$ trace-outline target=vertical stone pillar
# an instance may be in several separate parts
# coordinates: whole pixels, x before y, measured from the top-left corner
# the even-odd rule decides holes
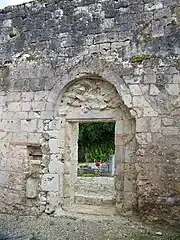
[[[74,186],[77,178],[77,174],[78,154],[78,130],[79,126],[78,123],[68,122],[66,123],[65,142],[65,160],[64,165],[65,169],[64,174],[64,187],[63,185],[64,193],[64,203],[67,207],[68,205],[71,206],[74,202],[74,196],[75,192],[74,191]]]
[[[133,168],[134,164],[131,160],[131,154],[133,154],[131,143],[133,140],[133,136],[134,136],[133,132],[134,128],[132,122],[124,115],[117,121],[116,122],[115,134],[116,156],[116,174],[115,178],[116,198],[116,209],[118,214],[132,214],[132,207],[133,199],[132,201],[133,187],[133,173],[134,175]]]

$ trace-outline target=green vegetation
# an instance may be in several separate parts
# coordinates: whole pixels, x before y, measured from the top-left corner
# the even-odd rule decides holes
[[[145,55],[137,56],[131,58],[130,61],[132,63],[141,63],[146,60],[151,60],[149,59],[155,58],[151,55],[147,55],[149,54]]]
[[[79,162],[105,162],[110,159],[109,158],[110,155],[114,154],[115,148],[114,144],[114,140],[115,124],[113,123],[84,123],[79,125],[79,140],[78,144],[79,148],[78,150]]]
[[[40,56],[29,54],[30,55],[26,56],[26,60],[29,61],[36,61],[40,59]]]
[[[176,61],[176,66],[177,70],[179,70],[180,72],[180,59],[179,57]]]
[[[180,24],[180,8],[179,7],[175,7],[173,11],[173,13],[176,19],[176,23],[179,24]]]
[[[0,89],[4,91],[6,91],[9,85],[8,79],[9,71],[9,67],[5,66],[0,66]]]
[[[83,177],[95,177],[97,175],[93,174],[83,174]]]

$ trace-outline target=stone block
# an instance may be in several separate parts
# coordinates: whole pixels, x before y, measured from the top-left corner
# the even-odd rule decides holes
[[[124,145],[116,145],[115,161],[115,165],[116,165],[121,162],[125,162],[125,150],[126,150]]]
[[[8,185],[9,175],[10,174],[6,171],[0,171],[0,185],[3,186]],[[2,160],[1,162],[1,168],[2,166]]]
[[[35,102],[46,101],[47,100],[48,92],[49,91],[38,91],[34,93],[34,100]]]
[[[121,146],[123,146],[130,142],[133,138],[134,134],[126,133],[122,134],[116,134],[115,137],[115,141],[116,145]]]
[[[19,138],[19,142],[27,142],[28,139],[27,138],[28,134],[25,132],[20,132],[19,134],[18,132]]]
[[[174,119],[170,117],[164,117],[166,118],[162,118],[162,122],[164,126],[169,126],[173,125]]]
[[[11,132],[20,132],[20,121],[18,120],[12,120],[6,121],[5,119],[4,124],[4,131]]]
[[[177,127],[163,127],[162,130],[163,135],[178,135],[179,133],[179,128]]]
[[[126,177],[126,176],[125,174],[124,181],[124,189],[123,187],[124,192],[128,192],[132,193],[133,188],[133,184],[131,180],[130,179]]]
[[[55,106],[55,104],[51,102],[47,102],[46,105],[46,111],[50,111],[54,110]]]
[[[173,77],[173,83],[176,84],[180,84],[180,74],[174,74]]]
[[[32,132],[32,133],[36,131],[37,129],[37,120],[35,119],[31,119],[27,120],[21,120],[21,131],[28,132]]]
[[[154,19],[163,19],[165,17],[166,18],[170,18],[171,20],[172,14],[169,6],[167,7],[165,7],[161,9],[155,10],[154,15]]]
[[[38,119],[37,122],[38,122],[37,127],[37,132],[42,133],[44,128],[44,121],[40,119]]]
[[[29,143],[34,143],[38,144],[40,142],[41,134],[39,133],[28,133],[28,135],[27,139]]]
[[[144,83],[147,84],[156,83],[156,77],[155,73],[151,73],[153,74],[148,74],[144,75]]]
[[[136,132],[148,132],[150,127],[149,124],[150,126],[149,122],[149,118],[137,118],[136,121]]]
[[[48,134],[50,138],[54,138],[57,139],[60,135],[60,131],[56,130],[51,130],[53,131],[46,131],[47,135]],[[62,138],[62,135],[61,136]]]
[[[49,192],[47,195],[47,202],[50,208],[54,210],[55,210],[56,206],[57,208],[58,206],[61,201],[61,199],[59,193],[53,192]]]
[[[160,93],[160,89],[159,91],[158,87],[155,86],[157,85],[151,84],[150,87],[150,95],[152,96],[156,96]]]
[[[26,197],[32,199],[36,198],[38,194],[38,179],[28,178],[26,182]]]
[[[142,80],[142,76],[123,76],[124,81],[128,84],[139,84]]]
[[[72,180],[70,174],[64,174],[63,183],[63,189],[64,193],[63,191],[64,194],[63,194],[65,198],[68,197],[72,196],[73,194],[71,182]]]
[[[13,93],[8,93],[7,96],[6,101],[9,102],[16,102],[20,101],[21,97],[21,93],[15,92],[11,92]]]
[[[64,165],[61,161],[53,160],[55,161],[50,161],[49,166],[49,172],[52,173],[57,173],[62,174],[64,171]]]
[[[151,133],[138,133],[137,135],[136,133],[136,138],[138,143],[144,145],[151,143],[152,138],[151,137]]]
[[[152,4],[150,1],[148,4],[147,2],[144,6],[144,10],[147,11],[151,11],[158,10],[163,8],[163,3],[161,2],[157,2]]]
[[[50,139],[49,142],[49,148],[51,153],[55,154],[59,152],[59,143],[57,139]]]
[[[21,111],[21,106],[22,108],[21,103],[22,102],[9,102],[8,105],[8,111],[13,111],[14,112]]]
[[[6,204],[10,205],[17,204],[19,205],[20,204],[22,199],[21,200],[20,192],[18,191],[11,190],[8,192],[8,196],[6,200]]]
[[[154,111],[156,110],[151,107],[147,107],[146,109],[146,106],[143,110],[143,117],[155,117],[159,115],[160,114],[156,111]]]
[[[4,125],[1,125],[1,121],[0,124],[0,141],[5,140],[5,138],[7,134],[7,133],[3,131],[4,127]]]
[[[131,108],[132,106],[132,96],[129,94],[122,94],[122,98],[127,107]]]
[[[150,124],[151,132],[160,132],[161,130],[161,118],[159,117],[152,117],[150,121]]]
[[[6,99],[5,96],[0,96],[0,106],[2,106],[0,107],[5,106]]]
[[[123,125],[123,117],[118,117],[120,118],[116,121],[115,128],[115,133],[118,134],[122,134],[124,132]]]
[[[152,36],[155,38],[159,37],[164,36],[164,27],[161,21],[157,20],[155,21],[153,21],[152,24]]]
[[[31,106],[29,102],[22,102],[22,109],[20,110],[27,112],[29,112],[31,110]]]
[[[31,102],[33,100],[34,96],[34,92],[23,92],[22,95],[22,101],[27,102]]]
[[[180,89],[178,84],[166,84],[166,89],[170,96],[171,95],[175,96],[179,95]]]
[[[43,119],[52,120],[54,117],[54,111],[41,111],[41,119]]]
[[[24,112],[18,112],[18,118],[21,119],[28,119],[28,112],[22,111]]]
[[[129,85],[130,91],[133,96],[137,96],[135,95],[139,96],[137,95],[142,95],[142,91],[139,85],[135,84],[131,85]]]
[[[20,142],[20,133],[13,133],[12,141],[13,140],[15,142]],[[27,135],[26,137],[26,142],[27,140]]]
[[[14,112],[5,111],[7,112],[3,112],[3,114],[2,119],[7,120],[11,120],[15,117],[16,119],[18,114]]]
[[[31,110],[34,111],[45,111],[45,109],[46,103],[42,101],[40,102],[31,102]]]
[[[133,99],[133,106],[135,107],[139,107],[143,109],[143,108],[146,109],[148,107],[152,107],[150,105],[146,100],[144,96],[134,96]]]
[[[6,120],[0,120],[0,131],[3,132],[4,132],[5,128]]]
[[[31,111],[28,113],[28,119],[37,119],[41,117],[41,112],[39,111],[35,112]]]
[[[58,192],[59,188],[60,187],[58,187],[60,183],[59,182],[58,178],[58,174],[44,174],[42,178],[42,182],[41,187],[42,191],[53,192]]]
[[[59,130],[61,127],[61,119],[55,119],[51,121],[50,121],[49,125],[49,129],[52,130]]]

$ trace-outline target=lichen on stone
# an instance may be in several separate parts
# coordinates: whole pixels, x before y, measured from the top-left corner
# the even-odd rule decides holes
[[[8,87],[9,83],[7,78],[9,74],[9,67],[5,66],[0,66],[0,90],[5,91]]]
[[[40,57],[36,55],[30,54],[29,53],[26,57],[26,60],[30,62],[31,61],[36,61],[40,59]]]
[[[179,24],[180,24],[180,8],[179,7],[175,7],[173,10],[173,14],[176,19],[176,23]]]
[[[178,58],[176,62],[176,69],[180,71],[180,58]]]
[[[146,60],[152,60],[150,59],[155,58],[151,55],[147,55],[149,54],[145,55],[140,55],[132,57],[130,60],[131,63],[141,63]]]

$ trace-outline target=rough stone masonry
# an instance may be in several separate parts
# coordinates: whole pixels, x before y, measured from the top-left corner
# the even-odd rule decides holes
[[[121,215],[137,213],[144,219],[159,221],[165,220],[170,223],[179,221],[180,215],[179,201],[180,197],[180,59],[180,15],[179,0],[52,0],[50,1],[37,1],[0,10],[0,209],[1,213],[25,214],[44,213],[54,213],[58,207],[69,209],[73,202],[73,187],[75,175],[75,164],[72,160],[76,157],[71,144],[76,140],[77,126],[74,121],[98,119],[116,121],[116,174],[115,178],[116,200],[116,213]]]

